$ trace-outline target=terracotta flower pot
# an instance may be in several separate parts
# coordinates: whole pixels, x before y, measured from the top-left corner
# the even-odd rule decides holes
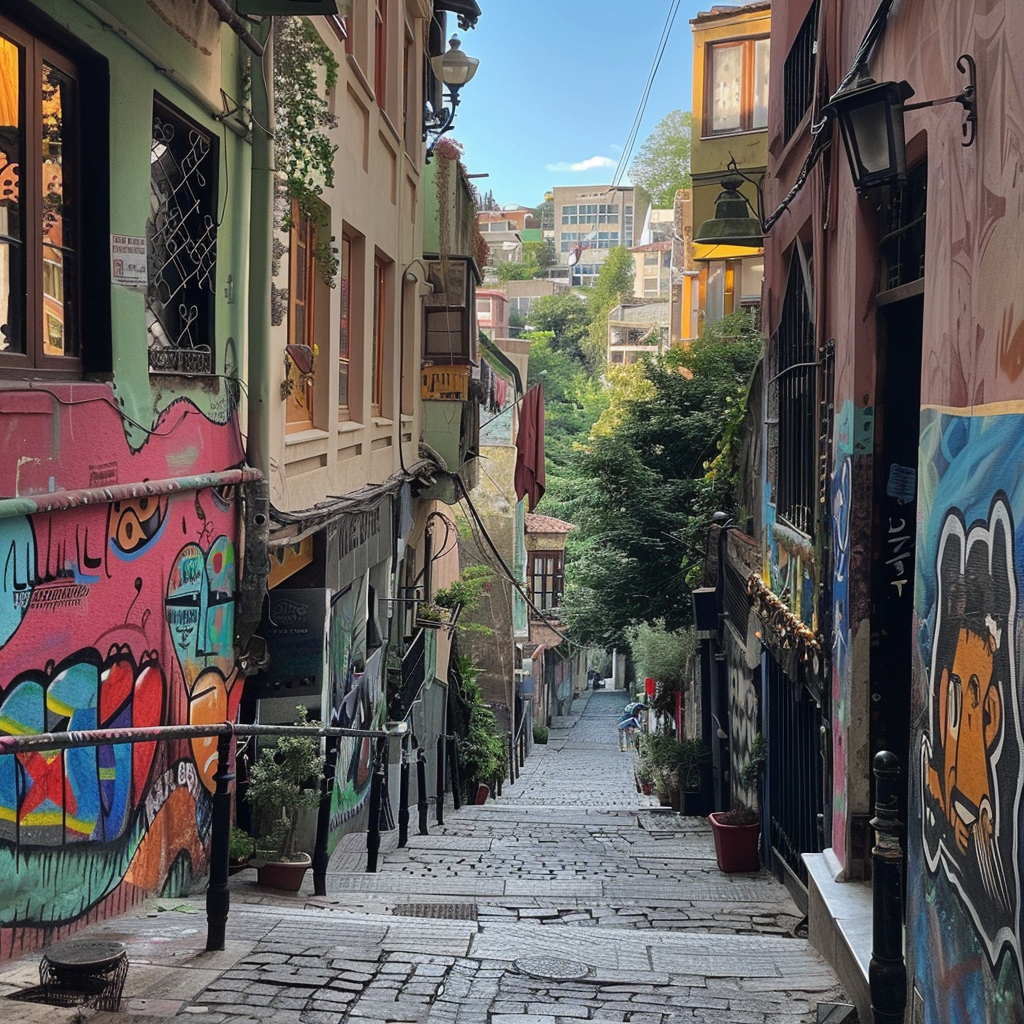
[[[640,786],[641,790],[644,795],[651,795],[653,791],[653,783],[649,782],[643,782]]]
[[[289,861],[267,861],[257,867],[257,880],[259,885],[293,892],[297,892],[301,886],[306,872],[311,866],[311,858],[306,854],[300,854],[301,859]]]
[[[759,851],[760,824],[756,822],[748,825],[734,825],[724,824],[719,820],[723,812],[714,812],[709,815],[715,846],[717,863],[720,870],[727,873],[754,872],[760,870]]]

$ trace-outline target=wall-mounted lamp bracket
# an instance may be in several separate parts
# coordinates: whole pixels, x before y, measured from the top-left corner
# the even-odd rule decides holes
[[[968,83],[960,94],[935,100],[903,105],[905,110],[914,110],[954,102],[960,103],[965,109],[964,121],[962,125],[962,133],[965,140],[960,144],[965,148],[969,147],[975,142],[977,131],[977,103],[976,62],[970,54],[964,53],[959,56],[956,62],[956,66],[959,72],[968,76]]]

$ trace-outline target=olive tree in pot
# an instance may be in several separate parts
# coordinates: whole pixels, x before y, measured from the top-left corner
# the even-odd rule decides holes
[[[311,735],[280,735],[273,748],[263,750],[251,769],[249,787],[245,797],[255,812],[259,828],[256,838],[256,857],[253,862],[257,868],[259,884],[297,892],[311,863],[310,854],[296,850],[297,829],[302,811],[314,811],[319,801],[319,781],[324,769],[324,757],[319,752],[318,737]],[[299,706],[296,725],[308,725],[306,708]]]

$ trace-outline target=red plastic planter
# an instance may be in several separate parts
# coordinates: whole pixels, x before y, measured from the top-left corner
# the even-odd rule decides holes
[[[760,823],[755,823],[748,825],[727,825],[718,820],[723,812],[713,812],[709,816],[713,834],[718,868],[725,873],[754,872],[760,870],[759,851]]]

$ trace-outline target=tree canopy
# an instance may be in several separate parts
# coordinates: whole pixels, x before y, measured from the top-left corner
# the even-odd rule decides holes
[[[674,110],[661,119],[640,148],[630,170],[631,181],[650,195],[654,206],[658,208],[672,208],[674,200],[675,191],[690,186],[691,113],[680,110]]]
[[[587,335],[581,344],[589,366],[596,371],[603,371],[606,364],[607,338],[607,317],[612,308],[634,293],[634,259],[627,248],[619,246],[610,249],[605,261],[602,265],[588,297],[587,308],[589,323]]]
[[[672,632],[687,624],[690,616],[689,589],[703,560],[708,524],[714,511],[731,511],[734,500],[732,454],[726,443],[761,350],[762,338],[746,313],[733,315],[731,328],[710,330],[688,350],[672,349],[666,355],[609,371],[610,402],[585,443],[574,448],[560,515],[577,526],[569,538],[564,609],[567,625],[577,642],[599,646],[623,645],[630,625],[664,619],[664,628]]]
[[[581,362],[583,358],[582,341],[587,333],[589,322],[586,302],[576,293],[563,292],[537,298],[530,305],[528,320],[531,326],[540,331],[552,332],[551,348]]]

